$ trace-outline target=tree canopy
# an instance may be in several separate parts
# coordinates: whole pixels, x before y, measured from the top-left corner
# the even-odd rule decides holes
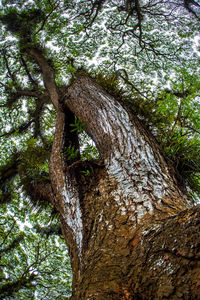
[[[1,123],[0,168],[0,201],[2,208],[1,217],[4,213],[8,221],[2,217],[2,246],[2,252],[8,251],[7,257],[3,255],[3,266],[8,260],[11,267],[3,270],[1,282],[5,285],[24,279],[23,288],[28,289],[30,280],[38,282],[40,297],[44,296],[42,287],[46,274],[41,280],[39,275],[35,280],[35,273],[30,272],[30,264],[36,264],[36,271],[40,274],[40,263],[47,244],[53,246],[52,250],[48,250],[49,256],[52,251],[58,251],[58,255],[44,266],[48,272],[48,264],[58,263],[61,249],[55,248],[53,240],[42,238],[36,229],[27,230],[21,235],[17,226],[16,220],[11,211],[24,222],[27,216],[17,191],[21,191],[37,206],[50,211],[49,204],[37,202],[37,195],[33,195],[31,187],[38,184],[42,193],[43,183],[49,182],[49,158],[53,140],[56,113],[43,80],[42,72],[31,51],[36,48],[48,61],[49,67],[54,71],[55,81],[61,95],[65,93],[66,89],[80,72],[87,73],[103,86],[105,90],[134,112],[146,125],[158,141],[167,161],[175,168],[179,181],[191,194],[194,200],[200,196],[200,112],[199,41],[200,17],[200,2],[191,0],[160,1],[156,0],[110,0],[80,0],[76,1],[26,0],[2,0],[0,18],[2,25],[0,41],[0,82],[1,88],[0,119]],[[81,148],[81,159],[85,160],[98,156],[98,151],[85,132],[85,125],[75,118],[70,125],[71,132],[78,132]],[[78,154],[75,148],[72,144],[66,149],[67,159],[72,161]],[[13,269],[18,264],[19,256],[22,266],[18,273],[13,274]],[[41,250],[39,258],[35,257],[35,250],[41,242]],[[30,248],[29,260],[27,262],[25,246]],[[56,299],[59,295],[55,294],[52,287],[52,295],[47,299]],[[46,215],[44,224],[50,222]],[[33,222],[37,223],[37,217],[33,217]],[[15,251],[11,262],[11,251]],[[33,283],[28,294],[35,287]],[[83,175],[87,178],[87,168]],[[35,242],[30,246],[31,239]],[[45,76],[50,76],[48,71]],[[56,239],[54,234],[51,239]]]

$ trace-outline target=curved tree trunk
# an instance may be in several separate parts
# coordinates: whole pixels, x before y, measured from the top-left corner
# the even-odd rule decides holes
[[[64,160],[60,155],[64,142],[64,130],[67,117],[64,112],[57,112],[57,125],[51,159],[51,180],[55,198],[55,204],[60,212],[63,230],[70,252],[73,271],[73,292],[72,299],[181,299],[198,299],[200,290],[199,248],[199,208],[190,209],[188,197],[178,186],[176,179],[171,173],[157,143],[150,134],[140,123],[137,118],[133,116],[119,103],[90,78],[84,76],[79,78],[69,87],[64,99],[64,107],[74,113],[83,123],[87,124],[87,131],[94,141],[101,154],[101,160],[84,163],[78,162],[65,166]],[[90,170],[90,177],[83,176],[82,171],[86,169]]]
[[[73,272],[72,300],[141,299],[199,299],[200,289],[200,268],[199,263],[200,249],[199,223],[200,211],[198,207],[190,209],[190,202],[187,194],[181,190],[173,173],[169,168],[161,152],[157,143],[148,130],[143,127],[138,119],[90,78],[86,76],[81,76],[74,81],[65,94],[56,86],[53,69],[48,65],[47,61],[41,52],[36,49],[31,49],[30,53],[35,59],[41,68],[45,87],[57,112],[57,117],[55,135],[50,162],[50,183],[44,186],[39,186],[32,191],[33,196],[48,199],[59,211],[64,235],[69,248]],[[71,146],[79,149],[77,133],[70,132],[70,123],[73,123],[74,115],[87,125],[87,131],[95,143],[101,155],[101,159],[82,163],[79,156],[76,160],[67,161],[65,157],[65,148]],[[90,171],[90,176],[83,176],[86,170]]]

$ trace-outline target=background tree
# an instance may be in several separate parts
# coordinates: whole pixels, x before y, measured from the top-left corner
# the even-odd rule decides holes
[[[191,194],[194,199],[198,197],[200,189],[199,180],[199,103],[198,50],[196,45],[199,28],[199,3],[194,1],[49,1],[4,1],[0,18],[3,25],[2,34],[1,79],[2,91],[1,117],[2,123],[1,196],[2,202],[12,197],[10,181],[19,173],[20,184],[34,203],[45,206],[47,202],[52,204],[59,212],[63,233],[69,247],[73,272],[73,299],[155,299],[172,298],[197,299],[199,292],[198,280],[199,276],[198,258],[199,246],[198,221],[199,208],[188,209],[191,205]],[[96,149],[88,139],[87,146],[81,146],[87,138],[84,129],[95,143]]]

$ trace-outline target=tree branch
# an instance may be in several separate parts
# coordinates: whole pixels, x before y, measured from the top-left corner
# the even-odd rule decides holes
[[[19,99],[22,97],[28,97],[39,98],[43,98],[48,96],[48,94],[47,92],[43,92],[31,90],[25,90],[19,89],[15,92],[12,92],[12,88],[5,86],[5,88],[8,94],[8,99],[5,104],[0,105],[0,107],[4,107],[11,108],[14,103]]]
[[[24,59],[22,55],[21,56],[22,65],[23,65],[28,77],[30,81],[34,87],[38,87],[38,84],[36,80],[34,79],[33,78],[30,73],[27,65],[25,60]]]
[[[23,287],[25,287],[34,280],[35,275],[33,274],[32,274],[27,278],[21,277],[14,281],[10,281],[2,285],[0,289],[0,296],[4,298],[4,297],[11,296],[12,296]]]
[[[41,26],[37,31],[35,34],[36,35],[42,30],[43,30],[44,27],[48,19],[54,11],[58,8],[60,4],[58,0],[57,2],[58,4],[54,7],[52,9],[49,14],[45,17]]]
[[[54,72],[52,68],[48,63],[46,59],[41,51],[35,48],[33,48],[30,50],[30,54],[33,56],[40,67],[42,71],[44,83],[45,86],[53,104],[57,111],[58,110],[60,109],[59,100],[59,92],[58,94],[56,83],[55,84]]]
[[[119,69],[116,71],[116,75],[123,79],[125,83],[131,86],[138,94],[144,98],[149,100],[148,97],[147,97],[143,94],[142,94],[138,88],[129,81],[128,75],[125,69]],[[123,72],[125,76],[122,75],[122,71]]]
[[[9,136],[15,133],[16,132],[20,133],[20,134],[26,131],[31,125],[34,121],[34,119],[29,120],[31,121],[25,122],[17,128],[12,129],[10,132],[7,132],[1,135],[0,136],[1,137]]]
[[[3,56],[6,66],[9,76],[12,80],[14,84],[15,83],[16,85],[16,78],[12,72],[9,66],[8,60],[6,55],[6,51],[4,48],[2,51]]]
[[[51,186],[51,184],[46,182],[42,183],[30,184],[30,182],[26,181],[26,177],[24,180],[22,177],[22,182],[27,193],[31,198],[31,200],[35,203],[40,205],[42,203],[50,203],[55,206],[55,202],[54,199],[55,199]]]
[[[191,5],[194,5],[199,8],[200,6],[196,1],[192,0],[184,0],[184,6],[189,12],[190,13],[194,15],[196,19],[197,18],[199,21],[200,19],[200,18],[197,14],[191,7]]]
[[[3,184],[5,181],[10,179],[16,175],[17,175],[18,171],[17,157],[17,155],[15,159],[14,159],[12,164],[9,163],[9,164],[5,166],[1,169],[0,180],[0,184]]]

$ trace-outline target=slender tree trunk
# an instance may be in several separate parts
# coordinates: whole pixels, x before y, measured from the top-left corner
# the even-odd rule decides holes
[[[64,235],[69,246],[73,272],[73,299],[198,299],[200,290],[199,247],[199,217],[200,213],[198,208],[189,208],[189,200],[186,193],[179,188],[178,183],[169,168],[155,140],[133,115],[91,79],[87,77],[80,77],[69,87],[64,98],[64,107],[68,109],[87,125],[87,131],[96,144],[101,154],[101,160],[84,163],[78,161],[66,166],[64,160],[60,154],[63,148],[65,124],[67,116],[64,112],[58,112],[55,139],[51,157],[51,181],[54,194],[54,202],[60,213]],[[82,171],[88,169],[91,176],[84,176]]]

